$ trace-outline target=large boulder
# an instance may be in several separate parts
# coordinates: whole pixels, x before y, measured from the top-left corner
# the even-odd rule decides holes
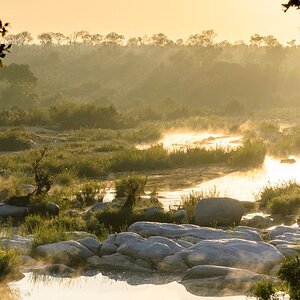
[[[75,266],[83,263],[90,257],[94,256],[94,253],[86,247],[76,241],[65,241],[61,242],[39,246],[35,250],[36,255],[45,258],[46,260],[56,264],[64,264],[70,266]]]
[[[27,207],[23,207],[11,205],[1,203],[0,206],[0,218],[10,218],[8,217],[15,218],[22,218],[26,217],[29,213],[29,211]]]
[[[181,284],[183,284],[187,290],[193,294],[204,296],[231,296],[237,294],[243,294],[249,291],[253,285],[254,282],[265,278],[265,276],[247,270],[234,268],[210,265],[200,265],[202,266],[197,266],[190,269],[186,272],[181,281]]]
[[[224,230],[205,227],[201,227],[196,225],[186,224],[179,225],[153,222],[148,222],[140,221],[142,222],[137,222],[131,225],[128,230],[131,232],[134,232],[144,237],[154,236],[158,236],[165,237],[171,239],[178,239],[187,241],[192,243],[196,243],[202,240],[210,239],[211,240],[238,238],[257,241],[261,240],[260,234],[254,231],[254,230],[250,232],[250,230],[246,231],[244,230],[240,231],[238,230],[226,231]]]
[[[274,266],[281,262],[284,257],[274,246],[263,242],[257,242],[238,239],[229,239],[227,240],[207,240],[199,242],[194,246],[176,253],[174,259],[167,257],[159,264],[159,269],[162,271],[169,271],[176,270],[176,272],[180,271],[180,266],[183,266],[182,271],[186,270],[184,264],[189,267],[201,265],[214,265],[232,267],[250,270],[254,272],[267,274]],[[176,269],[171,265],[169,264],[176,264]]]
[[[207,198],[199,201],[196,206],[194,214],[195,218],[195,224],[202,226],[210,226],[214,225],[223,226],[229,226],[234,224],[237,225],[240,223],[242,216],[245,211],[245,209],[241,202],[235,199],[229,198]]]

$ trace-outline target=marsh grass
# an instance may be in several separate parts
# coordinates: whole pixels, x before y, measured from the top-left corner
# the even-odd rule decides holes
[[[111,161],[110,169],[113,171],[135,171],[150,170],[168,168],[186,167],[215,163],[224,163],[236,167],[253,167],[261,165],[263,163],[266,153],[266,147],[261,141],[251,140],[246,140],[244,144],[236,149],[230,149],[219,147],[214,148],[216,149],[209,149],[198,147],[185,150],[179,150],[172,152],[167,151],[162,145],[155,145],[147,149],[141,150],[133,149],[129,149],[113,157]]]

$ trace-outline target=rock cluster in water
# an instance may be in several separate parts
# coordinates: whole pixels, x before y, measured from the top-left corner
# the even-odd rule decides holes
[[[205,295],[220,294],[224,295],[245,292],[257,281],[271,274],[285,257],[292,257],[300,254],[300,229],[288,226],[278,226],[267,229],[263,235],[270,241],[264,243],[260,229],[243,226],[239,226],[232,230],[217,229],[187,224],[181,225],[147,222],[138,222],[131,225],[127,232],[111,235],[101,244],[94,236],[84,233],[72,234],[78,239],[40,246],[35,249],[35,259],[39,258],[52,264],[38,270],[48,273],[61,273],[71,275],[75,272],[74,267],[79,265],[85,268],[130,271],[148,273],[163,272],[163,273],[180,275],[182,283],[191,293]],[[23,254],[23,263],[27,266],[36,266],[36,261],[29,256],[32,239],[14,236],[11,240],[6,239],[2,240],[3,245],[8,248],[12,247],[21,249]]]

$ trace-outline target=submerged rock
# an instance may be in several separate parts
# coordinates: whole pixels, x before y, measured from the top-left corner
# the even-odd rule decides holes
[[[211,226],[216,224],[219,226],[230,226],[234,224],[236,225],[240,224],[242,216],[245,211],[243,204],[239,201],[235,199],[224,197],[226,198],[208,198],[200,200],[196,205],[194,214],[195,218],[195,224],[202,226]]]
[[[296,160],[292,158],[289,158],[285,159],[281,159],[280,163],[285,164],[292,164],[296,163]]]

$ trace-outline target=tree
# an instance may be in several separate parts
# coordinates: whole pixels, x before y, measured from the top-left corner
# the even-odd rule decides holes
[[[105,40],[103,44],[107,45],[116,46],[121,46],[124,40],[124,36],[114,32],[111,32],[105,36]]]
[[[9,42],[19,46],[23,46],[30,43],[33,39],[30,32],[25,31],[14,35],[12,34],[6,36],[5,40]]]
[[[154,34],[151,39],[152,39],[152,44],[155,46],[165,46],[173,44],[173,41],[169,39],[168,38],[165,34],[161,33],[157,33],[159,34]]]
[[[258,34],[255,34],[251,36],[250,39],[250,46],[258,47],[262,46],[262,45],[264,41],[264,37]]]
[[[188,45],[193,46],[197,46],[206,47],[213,46],[215,37],[217,36],[216,32],[213,30],[204,30],[206,31],[202,31],[201,34],[198,34],[192,35],[188,38],[187,43]]]
[[[2,59],[5,58],[6,54],[10,52],[10,49],[12,45],[11,43],[7,45],[5,43],[1,43],[0,46],[0,67],[2,67]],[[1,19],[0,21],[0,35],[2,39],[3,39],[5,35],[6,35],[8,31],[7,28],[9,25],[9,23],[2,23]]]
[[[297,9],[300,9],[300,0],[288,0],[290,1],[286,4],[282,4],[282,5],[285,9],[284,10],[285,13],[290,7],[297,7]]]
[[[39,37],[37,37],[40,42],[41,45],[51,45],[53,42],[53,35],[50,33],[43,33],[39,35],[37,36]]]

